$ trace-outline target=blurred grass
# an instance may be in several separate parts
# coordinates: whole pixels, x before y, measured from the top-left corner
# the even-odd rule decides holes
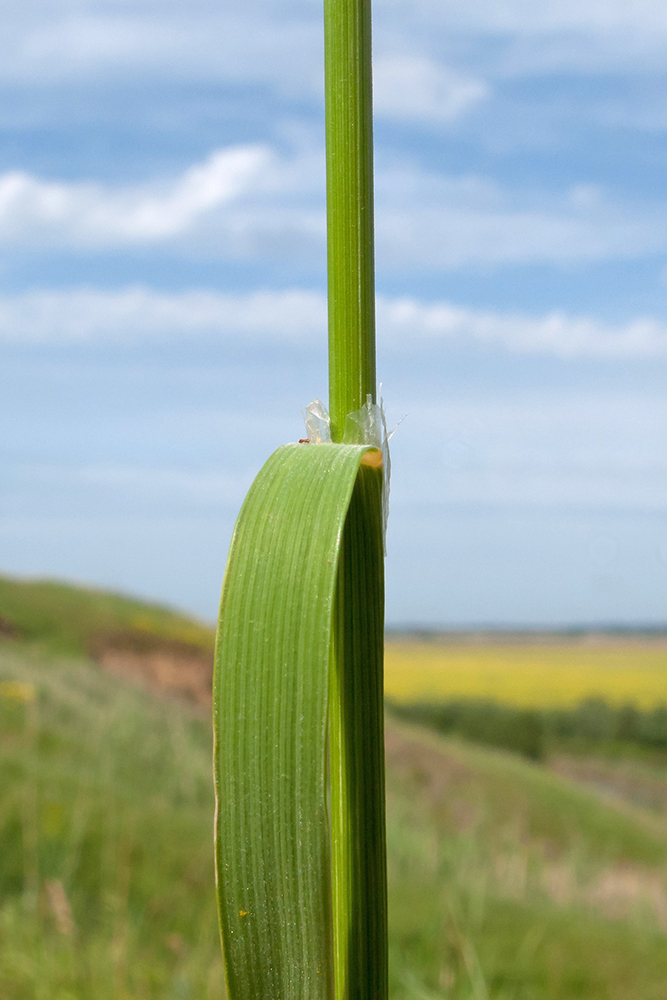
[[[389,729],[388,764],[388,827],[390,850],[390,904],[392,996],[404,1000],[575,1000],[657,1000],[665,995],[667,972],[665,877],[665,827],[647,814],[602,802],[583,786],[560,780],[540,767],[516,757],[440,738],[416,729]]]
[[[667,703],[667,640],[612,640],[594,644],[581,641],[506,644],[425,642],[393,640],[387,642],[385,657],[385,692],[395,702],[452,701],[459,699],[493,700],[504,704],[527,708],[573,706],[589,698],[603,698],[612,705],[631,703],[645,709]]]
[[[118,682],[86,663],[3,649],[0,655],[0,677],[34,685],[34,700],[0,696],[0,996],[5,1000],[65,1000],[71,998],[218,998],[224,995],[213,882],[211,766],[209,720],[175,702],[160,701]]]
[[[185,702],[152,696],[100,671],[91,661],[51,652],[48,643],[25,643],[0,639],[0,999],[18,1000],[224,1000],[213,881],[210,719]],[[484,748],[390,721],[388,727],[388,807],[391,1000],[663,1000],[667,975],[667,771],[626,759],[613,770],[583,759],[565,778],[514,754]],[[617,802],[604,798],[615,781]]]
[[[5,1000],[220,998],[224,997],[213,889],[209,721],[181,702],[154,698],[101,673],[90,664],[41,655],[5,642],[0,650],[0,676],[15,685],[3,690],[0,733],[0,996]],[[667,973],[664,872],[667,855],[665,830],[649,813],[605,804],[584,788],[515,757],[392,725],[389,729],[388,774],[392,999],[573,1000],[577,997],[648,1000],[663,996]]]
[[[560,754],[614,758],[630,757],[663,766],[667,763],[667,706],[659,705],[652,709],[642,710],[632,704],[616,707],[599,698],[586,700],[573,708],[520,708],[496,702],[470,699],[442,702],[399,703],[387,701],[387,708],[394,717],[426,726],[444,735],[456,735],[474,742],[513,751],[535,760],[550,759]]]

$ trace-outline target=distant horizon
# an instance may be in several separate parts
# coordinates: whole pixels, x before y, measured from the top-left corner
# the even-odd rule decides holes
[[[608,622],[516,623],[438,623],[422,624],[385,622],[385,632],[386,636],[405,636],[415,639],[435,640],[440,637],[473,636],[485,637],[502,636],[533,637],[537,636],[569,638],[626,635],[653,637],[667,637],[667,620],[662,622]],[[0,578],[26,583],[39,583],[61,585],[78,589],[118,595],[148,605],[159,606],[199,621],[215,629],[215,619],[202,617],[186,607],[159,599],[153,596],[96,583],[49,575],[9,573],[0,568]]]
[[[438,638],[471,636],[489,638],[501,636],[510,636],[531,638],[540,637],[547,638],[551,637],[576,639],[583,638],[591,639],[630,636],[667,639],[667,622],[661,623],[628,624],[610,623],[588,623],[533,626],[504,624],[500,625],[448,626],[425,626],[415,627],[387,624],[385,630],[386,635],[437,640]]]

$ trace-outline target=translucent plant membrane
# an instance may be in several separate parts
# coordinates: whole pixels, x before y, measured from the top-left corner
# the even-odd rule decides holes
[[[384,407],[384,402],[380,396],[380,404],[373,402],[372,396],[368,394],[364,405],[359,409],[348,414],[345,421],[343,443],[365,445],[380,449],[382,456],[383,482],[382,495],[383,539],[384,552],[386,556],[386,540],[389,510],[389,502],[391,467],[389,441],[394,432],[388,432]],[[305,407],[304,418],[308,442],[318,444],[331,444],[331,420],[328,412],[321,400],[316,399]]]

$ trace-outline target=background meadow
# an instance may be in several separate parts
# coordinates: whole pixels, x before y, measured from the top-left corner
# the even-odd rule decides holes
[[[605,641],[619,655],[606,674],[598,664],[603,640],[538,643],[461,641],[394,639],[388,642],[387,790],[390,902],[391,1000],[635,1000],[659,1000],[667,977],[667,643],[656,638]],[[9,1000],[185,1000],[225,1000],[213,883],[210,703],[211,631],[185,616],[110,593],[2,578],[0,587],[0,993]],[[645,705],[616,701],[617,687],[604,682],[648,667],[655,683]],[[529,666],[552,677],[558,703],[518,697]],[[582,663],[578,703],[558,676]],[[508,699],[479,681],[501,676]],[[423,679],[436,675],[441,682],[424,701]],[[454,685],[445,684],[449,663]]]

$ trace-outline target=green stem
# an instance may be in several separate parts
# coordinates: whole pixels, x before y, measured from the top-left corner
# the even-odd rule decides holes
[[[342,537],[333,625],[329,697],[329,727],[335,1000],[385,1000],[387,993],[387,906],[384,781],[383,686],[384,576],[382,526],[382,470],[362,465],[354,489]],[[371,0],[325,0],[325,57],[329,328],[329,403],[333,441],[342,441],[347,414],[359,409],[376,391],[371,44]]]
[[[325,72],[327,171],[328,292],[329,304],[329,402],[333,441],[341,441],[344,432],[346,415],[363,406],[369,393],[376,399],[374,254],[371,21],[371,0],[325,0]]]

